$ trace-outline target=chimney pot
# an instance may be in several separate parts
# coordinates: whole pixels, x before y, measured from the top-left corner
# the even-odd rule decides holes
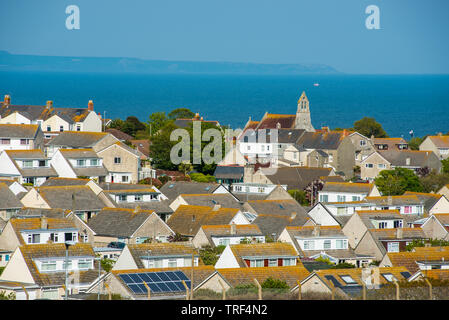
[[[9,105],[11,101],[10,95],[5,95],[4,98],[4,103],[5,105]]]
[[[47,217],[43,216],[41,218],[41,229],[48,229],[48,222]]]
[[[403,235],[403,229],[401,228],[397,228],[396,231],[396,238],[398,239],[402,239]]]
[[[313,232],[313,236],[317,237],[320,236],[320,224],[316,224],[314,227]]]
[[[212,210],[214,211],[218,211],[221,207],[221,205],[219,204],[215,204]]]
[[[410,165],[410,161],[411,161],[410,157],[407,157],[406,160],[406,164],[407,166]]]
[[[52,107],[53,105],[53,101],[49,100],[46,102],[46,108],[48,109]]]
[[[235,235],[236,233],[236,225],[233,221],[233,223],[231,223],[231,235]]]
[[[89,100],[88,105],[88,109],[89,111],[93,111],[94,109],[93,101],[91,100]]]

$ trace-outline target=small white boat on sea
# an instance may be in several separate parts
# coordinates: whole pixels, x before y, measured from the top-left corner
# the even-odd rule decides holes
[[[319,85],[319,83],[314,83],[313,85],[316,87],[320,86]]]

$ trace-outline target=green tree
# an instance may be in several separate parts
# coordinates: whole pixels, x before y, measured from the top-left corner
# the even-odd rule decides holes
[[[289,288],[288,284],[284,281],[283,280],[275,279],[271,277],[268,277],[261,285],[262,288],[277,289],[287,289]]]
[[[192,173],[189,175],[192,181],[201,182],[216,182],[216,180],[214,176],[210,175],[205,175],[202,173]]]
[[[189,162],[182,162],[178,167],[178,171],[179,171],[184,173],[184,175],[188,172],[192,171],[193,169],[193,165]]]
[[[420,239],[416,239],[406,245],[406,249],[407,251],[411,251],[416,247],[423,247],[427,244],[429,244],[432,246],[430,247],[441,246],[449,246],[449,241],[444,240],[440,239],[434,239],[426,240]]]
[[[106,272],[110,272],[110,271],[113,267],[115,263],[115,261],[111,259],[105,258],[104,258],[100,260],[102,269],[106,271]]]
[[[425,137],[421,138],[419,137],[413,137],[415,138],[411,138],[408,142],[409,148],[412,150],[419,150],[419,148],[420,144],[424,141]]]
[[[168,118],[172,120],[181,119],[191,119],[196,115],[192,111],[187,108],[178,108],[173,110],[168,114]]]
[[[449,184],[449,173],[444,173],[438,174],[434,171],[433,170],[430,174],[419,178],[420,182],[423,187],[423,191],[428,193],[432,192],[436,192],[440,190],[445,185]]]
[[[123,131],[124,123],[125,123],[122,119],[118,118],[112,120],[110,124],[109,123],[108,128],[113,128],[118,130]]]
[[[225,248],[225,246],[224,245],[220,245],[215,247],[209,245],[199,250],[200,256],[200,257],[204,264],[207,265],[215,265],[219,258],[219,257]]]
[[[379,190],[384,196],[397,195],[401,195],[406,192],[404,191],[422,192],[424,191],[419,179],[412,170],[403,168],[396,167],[394,170],[384,170],[380,172],[378,176],[375,180],[375,183]]]
[[[15,293],[11,292],[8,294],[5,293],[7,292],[3,290],[1,291],[0,292],[0,300],[16,300],[16,297]]]
[[[146,129],[146,125],[138,120],[138,118],[134,116],[129,116],[125,121],[121,130],[122,131],[134,137],[138,131],[142,131]]]
[[[445,173],[449,174],[449,158],[445,159],[441,161],[442,165],[442,172]]]
[[[168,119],[165,113],[166,112],[153,112],[149,117],[148,126],[149,124],[150,130],[150,136],[153,136],[157,134],[160,129],[165,128],[166,128],[168,124],[173,122],[172,120]],[[175,125],[172,129],[173,130],[177,128]]]
[[[382,127],[380,123],[376,122],[375,118],[365,117],[355,122],[354,123],[354,130],[363,135],[369,138],[369,137],[373,136],[377,138],[383,138],[388,137],[388,136],[385,131]]]
[[[297,189],[292,189],[288,190],[288,192],[297,202],[303,206],[308,206],[310,205],[308,199],[307,201],[306,193],[305,191]]]
[[[155,167],[159,169],[172,170],[176,170],[178,166],[171,162],[170,156],[171,148],[178,142],[174,141],[170,141],[170,135],[173,130],[177,128],[172,122],[168,122],[155,134],[150,138],[151,146],[149,154],[152,159],[152,163]]]

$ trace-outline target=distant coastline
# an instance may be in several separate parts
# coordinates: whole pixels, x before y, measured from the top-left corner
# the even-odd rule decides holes
[[[10,54],[9,52],[0,50],[0,71],[25,71],[48,72],[74,72],[97,73],[127,73],[150,74],[238,74],[265,75],[297,75],[320,74],[342,74],[331,66],[321,64],[267,64],[232,62],[212,62],[180,61],[150,60],[135,58],[117,57],[119,58],[97,57],[71,57],[24,55]]]

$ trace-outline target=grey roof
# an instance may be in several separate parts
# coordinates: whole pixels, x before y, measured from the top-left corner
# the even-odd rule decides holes
[[[131,237],[135,232],[149,218],[153,212],[152,211],[140,210],[136,212],[132,209],[114,208],[103,208],[98,214],[91,218],[88,222],[89,227],[98,235],[118,237]]]
[[[41,183],[41,187],[50,186],[80,186],[85,185],[91,180],[87,179],[69,178],[52,177],[52,178],[47,179],[42,185]]]
[[[432,156],[433,152],[429,151],[402,150],[391,149],[389,150],[381,151],[377,151],[378,153],[394,166],[423,167],[427,165],[428,158]],[[408,157],[410,160],[410,164],[406,164],[406,160]]]
[[[293,212],[298,215],[302,215],[306,218],[308,216],[306,211],[296,200],[292,199],[288,199],[284,200],[254,200],[248,201],[248,205],[258,214],[266,214],[286,216],[291,216]]]
[[[57,208],[68,209],[76,211],[97,211],[102,209],[105,205],[95,194],[90,188],[89,186],[60,186],[58,187],[42,187],[38,188],[40,194],[49,205],[52,208]]]
[[[273,184],[287,185],[289,190],[293,189],[297,189],[301,190],[305,189],[310,182],[320,179],[323,176],[327,176],[331,173],[332,169],[330,168],[306,167],[297,166],[295,167],[285,167],[277,168],[273,174],[273,168],[267,169],[261,168],[262,172]]]
[[[151,185],[143,184],[113,183],[103,182],[98,185],[105,191],[114,190],[124,190],[131,189],[129,190],[144,189],[151,189],[152,187]]]
[[[344,227],[351,217],[353,215],[332,215],[335,219],[339,223],[341,227]]]
[[[407,191],[403,194],[406,195],[415,195],[419,198],[418,199],[424,203],[424,210],[427,212],[439,201],[442,196],[443,195],[436,194],[432,194],[420,193]]]
[[[218,179],[235,179],[239,180],[243,178],[244,172],[244,167],[242,166],[216,166],[216,168],[214,172],[214,176]]]
[[[264,235],[271,237],[273,233],[276,233],[276,240],[282,232],[286,226],[302,226],[307,220],[307,218],[301,215],[297,215],[293,220],[290,216],[283,215],[267,214],[259,214],[256,219],[251,223],[257,225]]]
[[[151,201],[145,202],[123,203],[122,202],[116,205],[118,206],[116,207],[133,209],[138,205],[142,210],[151,210],[157,213],[158,214],[170,214],[174,212],[169,206],[170,202],[169,200],[163,200],[161,201]]]
[[[187,181],[169,181],[163,185],[159,190],[166,196],[171,200],[173,200],[181,194],[200,194],[213,193],[219,186],[219,184],[215,183],[185,182]]]
[[[46,108],[46,106],[21,105],[6,105],[2,104],[2,106],[0,109],[0,114],[2,118],[3,118],[15,112],[19,112],[18,113],[23,115],[28,118],[28,119],[33,120],[41,119],[41,116]]]
[[[54,170],[52,166],[48,167],[50,168],[38,168],[26,169],[20,168],[19,170],[21,174],[22,177],[57,177],[58,175],[56,171]]]
[[[337,132],[306,132],[297,140],[296,144],[299,148],[312,149],[320,149],[329,150],[329,149],[333,150],[338,148],[343,138],[343,132]]]
[[[241,209],[241,204],[233,195],[229,193],[223,194],[181,194],[182,198],[186,201],[188,205],[202,206],[206,206],[213,207],[216,205],[220,205],[224,208],[234,208]]]
[[[41,160],[45,160],[50,159],[39,149],[33,149],[31,150],[5,150],[5,151],[11,159],[17,160],[20,159],[26,159]]]
[[[39,130],[39,125],[29,124],[31,125],[21,124],[0,124],[0,138],[22,138],[33,139],[36,135]]]
[[[108,175],[108,172],[106,168],[105,168],[104,165],[96,167],[92,167],[80,168],[72,167],[76,175],[81,177],[84,176],[89,177],[104,176]]]
[[[102,139],[108,135],[110,135],[109,133],[101,132],[93,132],[71,131],[62,132],[47,143],[50,146],[67,146],[75,148],[87,148],[92,147]]]
[[[24,207],[14,216],[24,218],[38,217],[45,216],[48,218],[60,218],[67,217],[67,215],[70,211],[58,208],[54,209],[40,208],[34,208]]]
[[[239,201],[244,202],[251,200],[264,200],[270,195],[268,194],[260,194],[254,193],[236,192],[235,191],[231,193],[239,200]]]
[[[365,193],[367,194],[370,192],[374,185],[373,184],[365,183],[356,183],[346,182],[342,183],[334,182],[325,182],[322,191],[335,192],[361,193]]]
[[[5,183],[0,183],[0,209],[5,209],[22,208],[23,204],[20,202],[16,196],[9,188]]]
[[[241,136],[239,140],[242,142],[260,142],[272,143],[295,144],[306,131],[303,129],[279,128],[281,129],[269,129],[249,130],[245,131]],[[277,140],[273,140],[276,138],[276,131],[277,133]]]

